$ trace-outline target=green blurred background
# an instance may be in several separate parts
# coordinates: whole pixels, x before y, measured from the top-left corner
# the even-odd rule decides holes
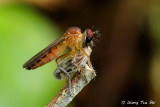
[[[63,86],[66,80],[58,81],[53,77],[53,72],[56,68],[56,63],[53,61],[46,65],[37,69],[29,71],[22,68],[22,65],[30,58],[64,33],[66,29],[72,26],[79,26],[83,31],[87,28],[92,28],[93,30],[100,29],[101,39],[95,37],[96,39],[91,57],[92,63],[96,71],[98,76],[77,95],[76,97],[68,107],[120,107],[122,101],[137,101],[139,102],[143,100],[148,102],[151,100],[156,101],[156,104],[151,105],[149,104],[141,106],[150,107],[160,107],[160,19],[160,2],[155,0],[79,0],[21,0],[0,0],[0,54],[1,58],[0,65],[0,107],[44,107]]]
[[[59,81],[59,82],[54,79],[52,73],[56,67],[55,62],[52,62],[41,68],[32,71],[28,71],[22,68],[22,65],[30,58],[49,44],[54,40],[60,35],[59,31],[55,24],[50,21],[49,19],[33,8],[29,6],[22,4],[8,4],[0,7],[0,47],[1,51],[0,74],[0,107],[38,107],[46,105],[59,89],[63,86],[64,82]]]

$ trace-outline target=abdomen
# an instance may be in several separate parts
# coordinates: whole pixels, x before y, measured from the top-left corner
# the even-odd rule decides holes
[[[47,53],[44,53],[41,57],[37,59],[33,62],[30,64],[26,65],[26,67],[24,68],[28,69],[28,70],[37,68],[51,61],[57,57],[64,51],[66,47],[64,43],[63,42],[61,43],[52,49]]]

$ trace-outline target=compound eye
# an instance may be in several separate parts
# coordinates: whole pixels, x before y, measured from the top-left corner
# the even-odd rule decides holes
[[[86,43],[86,44],[90,43],[93,38],[93,31],[92,33],[91,29],[86,29],[85,31]]]

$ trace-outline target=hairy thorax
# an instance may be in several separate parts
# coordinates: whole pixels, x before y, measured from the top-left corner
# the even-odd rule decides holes
[[[71,27],[73,28],[68,29],[68,32],[67,30],[64,36],[65,36],[65,41],[71,49],[75,48],[79,49],[81,47],[83,39],[84,39],[84,35],[82,34],[80,29],[76,27]]]
[[[70,48],[78,48],[76,49],[80,48],[81,44],[82,38],[83,35],[70,35],[66,40],[66,42]]]

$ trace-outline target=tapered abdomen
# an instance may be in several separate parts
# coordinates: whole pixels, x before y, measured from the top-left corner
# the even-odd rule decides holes
[[[48,52],[43,54],[42,56],[38,58],[34,61],[30,63],[29,64],[24,66],[27,70],[28,68],[28,70],[37,68],[51,61],[57,57],[65,50],[66,46],[63,42],[61,43],[52,49],[48,51]]]

